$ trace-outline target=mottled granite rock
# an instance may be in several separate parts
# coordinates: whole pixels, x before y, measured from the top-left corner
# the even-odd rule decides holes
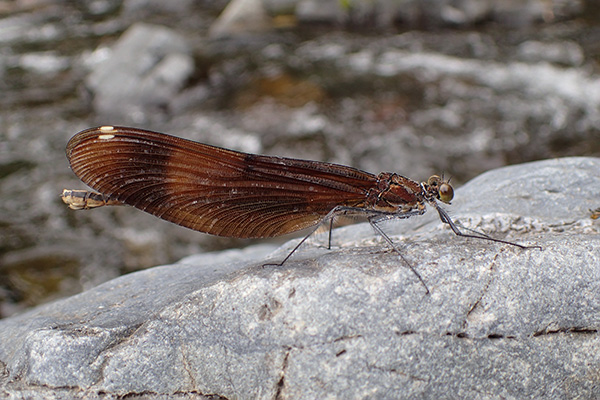
[[[466,227],[484,230],[494,237],[540,246],[544,249],[522,249],[502,244],[456,237],[432,212],[423,217],[386,224],[385,228],[427,282],[432,294],[426,295],[423,287],[366,224],[350,226],[334,231],[334,243],[342,245],[329,251],[312,241],[282,267],[265,266],[265,247],[247,249],[248,254],[211,259],[209,255],[188,258],[171,266],[158,267],[124,276],[73,297],[49,304],[0,322],[0,394],[10,397],[91,398],[145,393],[146,398],[162,398],[167,394],[216,395],[231,398],[478,398],[592,398],[599,394],[600,340],[600,225],[587,211],[600,206],[600,158],[564,158],[507,167],[485,173],[458,190],[453,205],[445,208]],[[290,243],[269,256],[277,260],[295,244]]]

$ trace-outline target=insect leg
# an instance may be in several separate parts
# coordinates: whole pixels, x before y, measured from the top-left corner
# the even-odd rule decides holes
[[[340,211],[341,207],[336,207],[329,212],[319,223],[315,225],[314,229],[313,229],[303,238],[300,241],[282,261],[278,263],[266,263],[262,266],[267,266],[271,265],[276,266],[282,266],[292,255],[303,243],[319,229],[323,221],[330,220],[329,243],[328,249],[330,248],[331,242],[331,232],[333,224],[333,219],[335,215]]]
[[[401,259],[409,268],[423,285],[426,290],[426,294],[430,293],[428,287],[423,279],[416,269],[409,263],[398,248],[391,239],[377,224],[378,218],[369,217],[368,220],[371,225],[376,232],[385,239],[385,240],[389,245],[398,255]]]
[[[469,230],[477,234],[469,234],[461,232],[445,210],[436,203],[432,202],[431,204],[435,207],[439,215],[442,222],[448,224],[454,233],[459,236],[463,237],[472,238],[497,242],[515,246],[524,249],[538,248],[538,249],[542,250],[542,247],[538,245],[528,246],[504,240],[494,238],[478,231]]]
[[[328,249],[331,249],[332,238],[332,234],[333,226],[335,215],[332,215],[330,219],[329,228],[328,245]]]

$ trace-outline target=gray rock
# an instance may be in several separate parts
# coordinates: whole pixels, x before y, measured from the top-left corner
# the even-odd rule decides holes
[[[214,394],[230,398],[491,398],[592,398],[600,392],[596,371],[600,349],[600,232],[598,221],[590,218],[589,210],[599,207],[600,158],[563,158],[507,167],[485,173],[457,190],[455,204],[446,207],[456,221],[468,228],[482,230],[495,237],[544,248],[523,249],[498,243],[457,237],[431,212],[423,217],[383,226],[430,287],[431,295],[365,223],[334,230],[334,243],[342,245],[329,251],[314,243],[304,246],[282,267],[264,266],[266,247],[251,248],[242,257],[237,253],[212,259],[210,254],[124,276],[68,299],[43,306],[0,322],[0,365],[6,366],[0,394],[41,398],[50,393],[57,398],[129,395],[143,393],[150,397],[177,393]],[[295,244],[295,240],[269,256],[278,261]]]
[[[581,66],[585,60],[582,47],[578,43],[571,41],[567,41],[556,43],[547,43],[531,40],[523,43],[518,46],[517,50],[518,58],[528,62],[545,62],[560,64],[568,66]]]
[[[69,59],[66,57],[61,57],[52,51],[47,52],[29,53],[19,57],[19,67],[37,74],[43,74],[56,75],[60,72],[65,71],[69,66]]]
[[[262,0],[233,0],[227,6],[218,18],[211,26],[209,30],[209,36],[212,38],[220,38],[234,36],[242,36],[251,33],[265,32],[269,31],[274,27],[268,14]]]
[[[444,26],[448,25],[467,26],[490,20],[505,26],[522,27],[553,18],[567,18],[580,14],[584,8],[582,1],[573,1],[569,2],[555,1],[551,2],[536,0],[521,1],[493,0],[408,0],[401,1],[389,0],[359,0],[348,2],[342,2],[330,0],[319,1],[313,0],[299,0],[296,7],[296,17],[303,22],[348,23],[353,24],[371,21],[381,28],[389,27],[398,21],[409,26]]]
[[[46,18],[53,13],[50,10],[48,13],[44,12],[37,13],[25,12],[10,16],[0,19],[0,44],[17,43],[32,43],[56,40],[62,37],[64,33],[60,27],[47,21]]]
[[[137,23],[127,30],[113,47],[108,58],[96,66],[86,80],[86,84],[94,96],[93,104],[96,111],[101,114],[113,118],[117,116],[128,117],[137,122],[149,110],[157,110],[167,107],[170,101],[192,74],[194,66],[191,50],[183,37],[166,27]]]
[[[168,2],[157,0],[124,0],[122,6],[122,10],[124,14],[137,15],[150,15],[158,13],[168,13],[182,15],[185,13],[189,13],[193,12],[193,0],[173,0]]]
[[[335,1],[327,0],[323,1],[307,0],[300,0],[296,7],[295,13],[296,17],[300,22],[309,23],[339,23],[343,21],[345,16],[345,13],[340,3]]]

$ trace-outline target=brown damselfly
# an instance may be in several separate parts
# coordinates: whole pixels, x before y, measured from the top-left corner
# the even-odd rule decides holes
[[[64,189],[62,198],[72,209],[83,209],[109,205],[127,204],[163,219],[194,230],[220,236],[240,238],[262,238],[279,236],[330,221],[330,243],[332,222],[337,215],[364,215],[375,231],[384,239],[429,291],[422,277],[404,257],[396,245],[378,224],[385,220],[410,217],[425,214],[427,204],[436,209],[443,223],[447,223],[456,235],[508,244],[524,249],[540,246],[527,246],[494,238],[478,232],[466,233],[461,231],[438,202],[450,204],[454,191],[448,180],[435,175],[421,183],[395,173],[384,172],[376,175],[350,167],[330,163],[244,153],[199,143],[165,134],[135,128],[103,126],[81,131],[69,141],[66,151],[72,170],[81,180],[99,193]],[[279,265],[284,264],[298,248],[316,230],[305,236]]]

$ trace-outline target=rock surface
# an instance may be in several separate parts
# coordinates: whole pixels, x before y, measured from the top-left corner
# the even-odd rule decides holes
[[[592,398],[599,393],[600,339],[600,226],[588,213],[599,206],[600,158],[565,158],[506,167],[483,174],[457,191],[454,205],[446,207],[463,226],[519,243],[540,245],[543,249],[523,249],[498,243],[455,237],[431,211],[423,217],[383,226],[429,285],[430,295],[382,241],[375,237],[367,223],[334,230],[333,242],[342,246],[329,251],[313,243],[305,246],[282,267],[262,266],[266,259],[280,259],[295,243],[290,243],[266,257],[269,248],[257,247],[215,258],[206,255],[185,259],[175,264],[126,275],[78,295],[0,321],[0,394],[6,397],[103,398],[144,393],[147,399],[167,395],[188,396],[217,395],[226,398],[515,398]]]
[[[213,24],[209,31],[209,36],[215,38],[239,35],[246,35],[259,32],[266,32],[272,29],[273,25],[269,16],[261,0],[234,0],[229,3],[220,16]]]
[[[138,23],[129,28],[119,39],[102,61],[95,66],[85,82],[94,96],[94,109],[101,115],[114,115],[131,116],[140,115],[139,120],[144,113],[166,107],[193,72],[194,64],[190,47],[182,36],[167,28],[161,26]]]

